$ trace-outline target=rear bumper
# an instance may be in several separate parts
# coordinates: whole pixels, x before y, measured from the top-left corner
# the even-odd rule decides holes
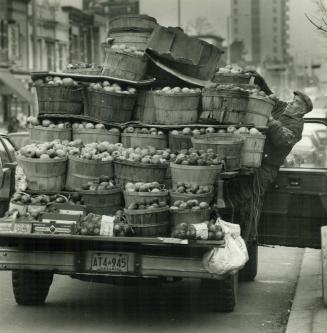
[[[188,278],[211,279],[223,279],[223,277],[216,276],[207,272],[203,266],[201,257],[195,258],[153,255],[133,253],[129,253],[131,262],[128,273],[118,273],[91,271],[89,263],[90,255],[92,251],[81,252],[47,251],[26,251],[12,248],[0,247],[0,270],[40,270],[53,271],[54,273],[71,275],[78,274],[89,274],[109,276],[113,276],[152,277],[175,277]]]

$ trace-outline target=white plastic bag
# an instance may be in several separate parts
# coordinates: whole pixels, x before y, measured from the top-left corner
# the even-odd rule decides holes
[[[221,275],[232,273],[241,270],[249,259],[247,250],[246,245],[243,239],[240,235],[240,227],[239,225],[226,222],[220,219],[218,219],[216,223],[219,223],[222,227],[225,234],[225,247],[215,248],[205,254],[203,258],[203,264],[206,270],[212,274]]]

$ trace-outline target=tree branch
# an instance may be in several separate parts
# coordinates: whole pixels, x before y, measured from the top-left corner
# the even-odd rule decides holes
[[[319,25],[312,20],[306,13],[305,15],[309,22],[317,28],[317,29],[327,33],[327,27],[325,28],[321,25]]]

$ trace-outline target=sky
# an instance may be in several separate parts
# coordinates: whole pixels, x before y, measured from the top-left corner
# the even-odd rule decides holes
[[[290,12],[290,52],[295,58],[296,62],[308,64],[312,62],[317,63],[324,61],[327,63],[327,38],[324,39],[321,34],[309,23],[305,17],[305,13],[318,17],[317,13],[316,0],[289,0]],[[197,17],[202,16],[207,18],[212,28],[212,32],[226,38],[227,18],[230,8],[230,0],[181,0],[181,26],[185,29],[187,25],[193,21]],[[140,0],[140,9],[141,13],[156,17],[158,22],[162,25],[167,26],[177,26],[177,0]],[[81,8],[82,4],[82,0],[61,0],[62,4],[74,6]]]

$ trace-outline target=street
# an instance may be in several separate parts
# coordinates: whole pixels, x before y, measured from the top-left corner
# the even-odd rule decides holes
[[[0,272],[0,293],[1,297],[0,312],[1,332],[8,333],[32,333],[56,332],[60,333],[83,332],[189,332],[220,332],[229,333],[284,332],[295,288],[304,250],[297,248],[275,247],[259,247],[259,272],[255,282],[245,283],[239,283],[238,303],[233,313],[208,313],[196,303],[200,290],[198,281],[184,281],[173,284],[166,284],[159,288],[154,286],[138,288],[132,286],[123,288],[108,285],[83,282],[63,276],[55,276],[45,307],[19,307],[14,301],[11,285],[11,272]]]

